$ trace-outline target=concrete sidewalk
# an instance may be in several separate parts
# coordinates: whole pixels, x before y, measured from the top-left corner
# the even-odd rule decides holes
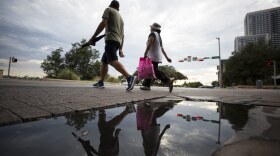
[[[4,125],[29,121],[38,119],[39,118],[46,118],[63,115],[65,113],[76,111],[81,111],[96,108],[108,106],[124,104],[136,101],[161,97],[169,94],[166,88],[165,92],[161,91],[145,92],[141,91],[136,87],[134,91],[128,92],[125,91],[126,85],[106,85],[106,89],[100,89],[92,88],[90,83],[63,81],[56,82],[36,81],[12,80],[2,80],[0,82],[0,125]]]
[[[181,97],[188,99],[196,99],[212,101],[217,101],[229,103],[247,104],[251,104],[265,106],[280,106],[280,90],[237,89],[198,89],[178,88],[174,88],[173,92],[169,93],[167,87],[152,87],[152,91],[141,91],[137,85],[130,93],[125,91],[126,85],[114,85],[106,84],[106,89],[96,89],[91,87],[92,84],[87,82],[73,81],[36,81],[24,80],[0,79],[0,125],[4,125],[23,122],[47,117],[59,116],[65,113],[76,111],[81,111],[96,108],[124,104],[149,99],[164,97],[169,95]]]

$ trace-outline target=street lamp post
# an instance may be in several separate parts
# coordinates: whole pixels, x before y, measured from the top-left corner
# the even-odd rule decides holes
[[[13,63],[17,62],[17,59],[13,57],[10,57],[9,60],[8,75],[8,78],[10,78],[10,69],[11,63]]]
[[[218,40],[219,52],[219,72],[218,76],[219,86],[221,89],[223,87],[222,82],[222,72],[221,59],[220,44],[220,38],[219,37],[215,38]]]
[[[274,88],[277,88],[276,77],[276,61],[274,59],[273,63],[274,67]]]
[[[8,78],[10,78],[10,69],[12,58],[11,56],[9,59],[9,61],[8,74]]]

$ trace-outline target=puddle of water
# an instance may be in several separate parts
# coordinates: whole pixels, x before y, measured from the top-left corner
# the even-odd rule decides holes
[[[175,103],[174,101],[164,102],[143,101],[134,105],[135,113],[131,106],[125,107],[126,106],[101,110],[94,110],[77,113],[68,114],[62,117],[25,123],[10,126],[0,127],[0,150],[1,156],[34,155],[50,156],[51,155],[68,156],[87,155],[89,156],[98,154],[103,155],[137,156],[150,155],[157,153],[157,155],[174,155],[178,156],[193,155],[209,155],[236,132],[241,129],[247,123],[249,106],[224,104],[220,104],[213,102],[189,101],[183,101]]]

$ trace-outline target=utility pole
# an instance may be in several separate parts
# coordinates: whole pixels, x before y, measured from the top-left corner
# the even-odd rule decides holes
[[[10,56],[9,61],[8,74],[8,78],[10,78],[10,68],[12,56],[11,58]]]
[[[17,59],[13,57],[10,57],[9,60],[8,74],[8,78],[10,78],[10,70],[11,62],[15,63],[16,61],[17,63]]]
[[[221,130],[221,120],[223,108],[221,107],[223,106],[221,102],[218,102],[219,117],[219,124],[218,135],[218,139],[216,143],[218,144],[222,143],[220,142]]]
[[[274,59],[273,63],[274,67],[274,88],[276,89],[277,88],[276,83],[276,61]]]
[[[215,38],[218,40],[219,54],[219,72],[218,77],[219,87],[222,88],[223,87],[222,82],[222,72],[221,59],[220,44],[220,38],[219,37]]]

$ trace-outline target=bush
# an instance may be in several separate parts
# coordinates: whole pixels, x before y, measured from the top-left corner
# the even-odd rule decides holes
[[[59,79],[72,80],[79,80],[80,79],[78,75],[72,71],[65,69],[63,70],[59,73],[57,78]]]
[[[100,79],[100,77],[99,76],[95,76],[90,80],[93,81],[99,81]]]
[[[119,83],[120,82],[118,78],[112,77],[111,76],[105,80],[108,82],[117,83]]]

